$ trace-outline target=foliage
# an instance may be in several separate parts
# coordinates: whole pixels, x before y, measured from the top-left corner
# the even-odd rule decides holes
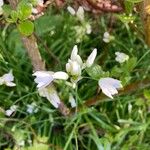
[[[19,148],[23,150],[34,150],[39,149],[44,150],[48,149],[53,150],[57,149],[70,150],[76,149],[77,150],[126,150],[131,149],[142,150],[149,150],[150,140],[150,119],[149,115],[150,103],[150,85],[145,86],[142,81],[146,78],[149,83],[150,64],[149,66],[150,54],[150,50],[145,43],[142,36],[139,32],[142,26],[139,16],[134,12],[131,17],[129,14],[133,11],[132,6],[142,0],[127,0],[126,5],[126,14],[120,14],[114,15],[117,20],[111,30],[114,39],[108,43],[104,43],[103,38],[104,31],[108,31],[108,25],[110,14],[94,17],[86,12],[85,22],[80,22],[76,17],[69,14],[65,7],[59,11],[53,7],[48,7],[44,15],[34,21],[34,23],[28,18],[31,14],[31,8],[29,4],[24,1],[17,7],[17,10],[12,10],[10,14],[5,15],[7,22],[0,30],[0,76],[12,69],[15,79],[16,87],[11,88],[4,85],[0,85],[0,149],[6,150]],[[71,106],[68,100],[70,92],[76,98],[77,107],[69,117],[63,116],[44,98],[40,97],[36,89],[32,72],[32,65],[23,46],[20,33],[27,36],[32,34],[34,29],[36,37],[37,35],[38,44],[42,57],[45,61],[48,70],[56,71],[57,70],[65,70],[65,65],[75,44],[79,45],[79,53],[85,60],[93,48],[98,48],[98,55],[95,64],[83,72],[83,79],[79,81],[76,89],[71,88],[62,81],[55,82],[60,96],[66,105],[69,107]],[[141,87],[134,86],[135,89],[130,89],[125,93],[115,96],[113,100],[104,97],[97,99],[98,103],[89,107],[84,104],[90,99],[95,99],[99,93],[97,80],[102,77],[108,77],[110,76],[119,79],[125,87],[133,84],[137,82],[141,82]],[[76,26],[84,27],[85,23],[89,23],[92,27],[92,34],[83,33],[80,39],[78,44],[78,36]],[[123,63],[119,63],[115,61],[115,51],[120,51],[129,55],[129,60]],[[31,113],[27,112],[27,105],[35,102],[38,109],[37,113]],[[9,109],[13,105],[18,105],[17,110],[9,117],[5,115],[5,110]]]

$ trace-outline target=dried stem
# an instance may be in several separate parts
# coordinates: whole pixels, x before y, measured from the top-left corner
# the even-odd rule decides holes
[[[46,70],[44,60],[43,62],[38,48],[36,37],[35,37],[33,33],[31,36],[26,37],[22,35],[21,39],[22,39],[24,46],[26,49],[29,56],[31,60],[31,62],[33,66],[34,71],[41,70]],[[69,110],[62,101],[60,105],[59,107],[60,108],[58,108],[62,115],[66,116],[68,115],[70,111]],[[18,2],[18,0],[9,0],[9,2],[12,8],[15,9],[16,9]],[[55,89],[55,87],[53,86],[51,87]]]
[[[145,32],[145,36],[146,42],[148,45],[149,47],[150,45],[150,0],[144,0],[142,4],[141,3],[142,8],[141,6],[142,10],[141,8],[141,14],[143,22],[143,24]]]

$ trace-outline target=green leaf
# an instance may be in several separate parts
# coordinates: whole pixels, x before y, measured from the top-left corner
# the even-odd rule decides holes
[[[116,66],[112,68],[111,72],[111,76],[118,77],[120,77],[121,73],[123,72],[122,69]]]
[[[144,90],[144,97],[148,100],[150,100],[150,90],[146,90],[148,89]]]
[[[17,22],[18,16],[18,12],[13,10],[11,12],[11,18],[12,22]]]
[[[125,9],[127,14],[131,14],[133,10],[134,4],[128,1],[123,2],[125,3]]]
[[[19,4],[17,11],[18,9],[18,13],[19,15],[18,16],[20,20],[23,20],[28,19],[32,12],[32,8],[31,4],[27,3],[20,3],[20,6]]]
[[[98,79],[97,80],[101,78],[102,77],[104,77],[109,76],[109,72],[104,72],[101,67],[101,66],[94,64],[96,65],[93,65],[90,67],[86,69],[86,70],[89,75],[90,76],[94,79]]]
[[[135,20],[135,16],[132,16],[124,14],[120,14],[118,15],[117,13],[116,17],[122,22],[125,23],[129,23]]]
[[[18,28],[21,33],[26,36],[28,36],[32,34],[34,30],[34,25],[31,21],[27,20],[25,21],[24,21],[19,24],[18,23]]]
[[[137,62],[137,58],[135,57],[133,57],[129,59],[124,65],[125,66],[123,66],[126,71],[131,72],[135,67]]]

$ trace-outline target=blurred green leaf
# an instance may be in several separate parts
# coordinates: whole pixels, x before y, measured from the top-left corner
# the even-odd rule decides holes
[[[102,77],[104,77],[109,76],[109,72],[104,72],[101,67],[102,66],[100,66],[96,64],[92,65],[91,67],[87,68],[86,69],[86,70],[89,75],[90,76],[94,79],[98,79],[97,80],[101,78]]]
[[[26,36],[28,36],[32,34],[34,30],[34,25],[31,21],[27,20],[25,21],[24,21],[19,24],[18,23],[18,28],[21,33]]]
[[[20,20],[24,20],[28,18],[31,14],[32,12],[32,8],[31,4],[27,3],[20,3],[20,6],[19,4],[17,11],[18,9],[18,16]]]

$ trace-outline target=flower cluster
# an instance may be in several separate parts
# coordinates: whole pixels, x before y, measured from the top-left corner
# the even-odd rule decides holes
[[[95,48],[87,59],[85,63],[84,64],[81,58],[78,54],[78,48],[76,44],[73,48],[70,59],[69,59],[67,64],[66,65],[66,69],[67,73],[71,76],[71,82],[73,83],[73,87],[75,87],[75,84],[81,79],[82,79],[81,73],[82,75],[82,70],[86,68],[87,67],[91,67],[94,62],[95,59],[97,54],[97,49]]]
[[[78,48],[76,44],[73,48],[71,55],[66,65],[66,72],[58,71],[59,72],[43,71],[37,71],[32,75],[37,77],[34,80],[37,84],[38,91],[40,96],[47,98],[55,108],[58,108],[60,103],[60,99],[57,93],[52,84],[55,80],[68,80],[69,77],[72,84],[72,87],[75,88],[79,80],[83,79],[82,74],[83,69],[84,69],[92,67],[93,64],[97,54],[97,49],[95,48],[89,56],[86,61],[83,61],[78,53]],[[113,95],[117,94],[118,92],[117,90],[121,88],[122,88],[122,86],[121,81],[108,77],[104,78],[102,78],[98,79],[98,83],[99,87],[105,95],[109,96],[108,97],[113,99]],[[73,96],[73,95],[70,94],[69,99],[69,101],[72,107],[76,107],[76,102]],[[67,84],[69,82],[66,82],[66,86]]]
[[[90,24],[90,23],[85,20],[84,9],[82,6],[78,6],[80,7],[76,10],[78,11],[73,10],[75,9],[70,6],[68,6],[67,9],[68,11],[71,15],[76,17],[81,23],[81,25],[78,25],[74,26],[73,30],[74,29],[76,33],[76,42],[79,43],[80,43],[86,34],[91,34],[92,30],[92,28]]]

